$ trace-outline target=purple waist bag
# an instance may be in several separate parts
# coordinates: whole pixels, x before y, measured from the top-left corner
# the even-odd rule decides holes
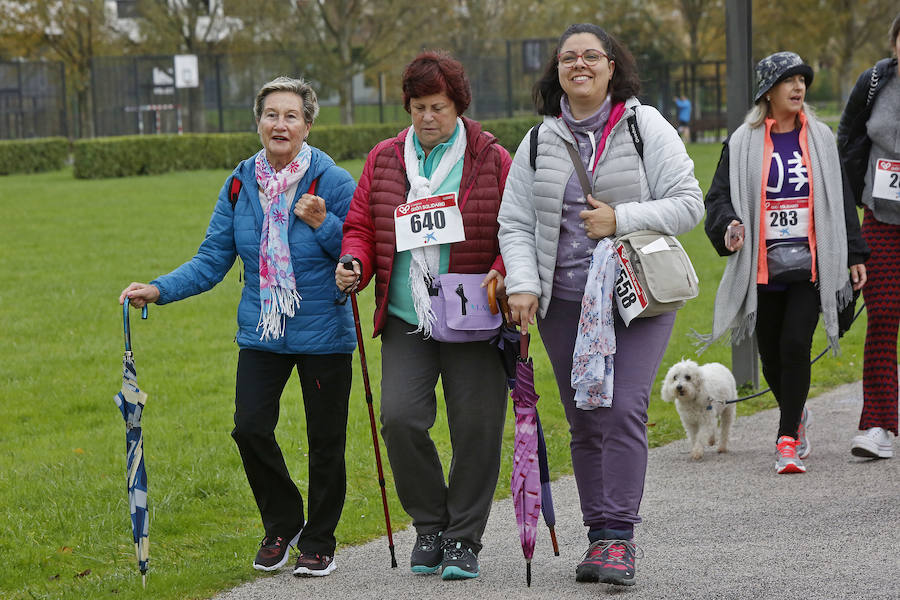
[[[487,288],[482,288],[481,283],[487,274],[465,274],[447,273],[436,277],[430,290],[432,306],[436,319],[432,327],[432,337],[437,341],[454,343],[490,340],[496,336],[502,323],[501,313],[491,314],[488,301]]]

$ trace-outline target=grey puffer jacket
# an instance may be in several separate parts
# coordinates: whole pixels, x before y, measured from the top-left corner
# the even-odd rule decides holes
[[[704,211],[701,191],[693,171],[693,163],[676,131],[655,108],[641,105],[635,97],[626,102],[625,112],[612,127],[592,178],[593,197],[612,206],[615,211],[617,224],[616,237],[645,228],[676,236],[688,232],[701,221]],[[564,190],[575,169],[563,141],[576,142],[562,119],[546,115],[539,131],[535,170],[530,165],[530,138],[526,135],[516,152],[507,180],[498,217],[500,246],[507,272],[506,293],[531,293],[539,298],[539,316],[544,317],[550,302],[556,261]],[[644,145],[644,158],[642,162],[627,129],[627,118],[636,113],[638,126]]]

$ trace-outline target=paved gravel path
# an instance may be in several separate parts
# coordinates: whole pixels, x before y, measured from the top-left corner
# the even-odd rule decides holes
[[[850,456],[849,447],[861,406],[861,383],[845,385],[809,401],[814,420],[809,430],[812,449],[807,474],[777,476],[774,472],[774,441],[778,412],[771,410],[736,420],[729,454],[719,455],[709,448],[702,462],[691,462],[685,439],[651,451],[642,514],[645,522],[637,528],[636,540],[646,554],[638,563],[636,586],[629,588],[574,582],[574,569],[587,545],[573,477],[563,478],[553,483],[561,556],[554,558],[545,528],[540,529],[535,553],[532,586],[527,588],[511,500],[496,502],[484,536],[480,578],[467,581],[442,581],[439,576],[411,574],[407,560],[415,535],[410,529],[394,535],[399,568],[390,570],[386,538],[338,552],[336,572],[325,578],[294,578],[287,569],[275,575],[263,577],[216,597],[222,600],[242,600],[263,598],[328,600],[452,598],[479,599],[571,599],[617,596],[631,600],[650,599],[889,599],[900,599],[900,455],[890,460],[866,461]]]

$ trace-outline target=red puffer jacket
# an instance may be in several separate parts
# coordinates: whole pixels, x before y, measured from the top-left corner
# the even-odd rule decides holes
[[[407,130],[403,130],[397,137],[380,142],[369,154],[343,226],[342,254],[349,254],[361,261],[362,271],[361,288],[375,275],[375,294],[374,337],[381,333],[386,320],[388,289],[396,248],[393,212],[397,206],[406,202],[407,184],[403,151]],[[499,249],[497,216],[511,159],[508,152],[496,142],[495,136],[482,130],[479,122],[462,117],[468,138],[460,187],[460,204],[466,240],[451,245],[449,271],[456,273],[484,273],[495,268],[505,275]]]

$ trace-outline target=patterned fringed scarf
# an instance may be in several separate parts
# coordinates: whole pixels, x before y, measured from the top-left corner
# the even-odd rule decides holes
[[[452,145],[445,151],[437,167],[429,178],[419,175],[419,161],[415,151],[413,126],[409,128],[405,139],[404,158],[407,178],[411,184],[407,198],[408,202],[432,196],[459,160],[463,158],[467,145],[466,131],[461,119],[457,116],[457,135]],[[409,281],[418,323],[416,332],[423,331],[426,338],[430,337],[435,316],[431,306],[431,300],[428,290],[431,281],[439,274],[440,252],[439,246],[412,248],[409,275]]]
[[[613,308],[614,304],[613,293],[619,265],[611,240],[605,237],[599,241],[593,253],[582,303],[581,312],[573,356],[571,384],[575,391],[576,408],[590,410],[600,407],[611,407],[613,399],[614,375],[614,359],[616,345]]]
[[[259,281],[261,310],[257,330],[262,329],[260,341],[276,340],[284,334],[285,320],[294,316],[295,308],[299,307],[301,297],[297,291],[288,242],[288,228],[291,212],[290,199],[286,198],[285,191],[302,179],[310,165],[311,157],[311,148],[304,142],[296,157],[282,169],[276,173],[265,157],[265,148],[256,155],[255,164],[256,179],[266,198],[259,253]]]

